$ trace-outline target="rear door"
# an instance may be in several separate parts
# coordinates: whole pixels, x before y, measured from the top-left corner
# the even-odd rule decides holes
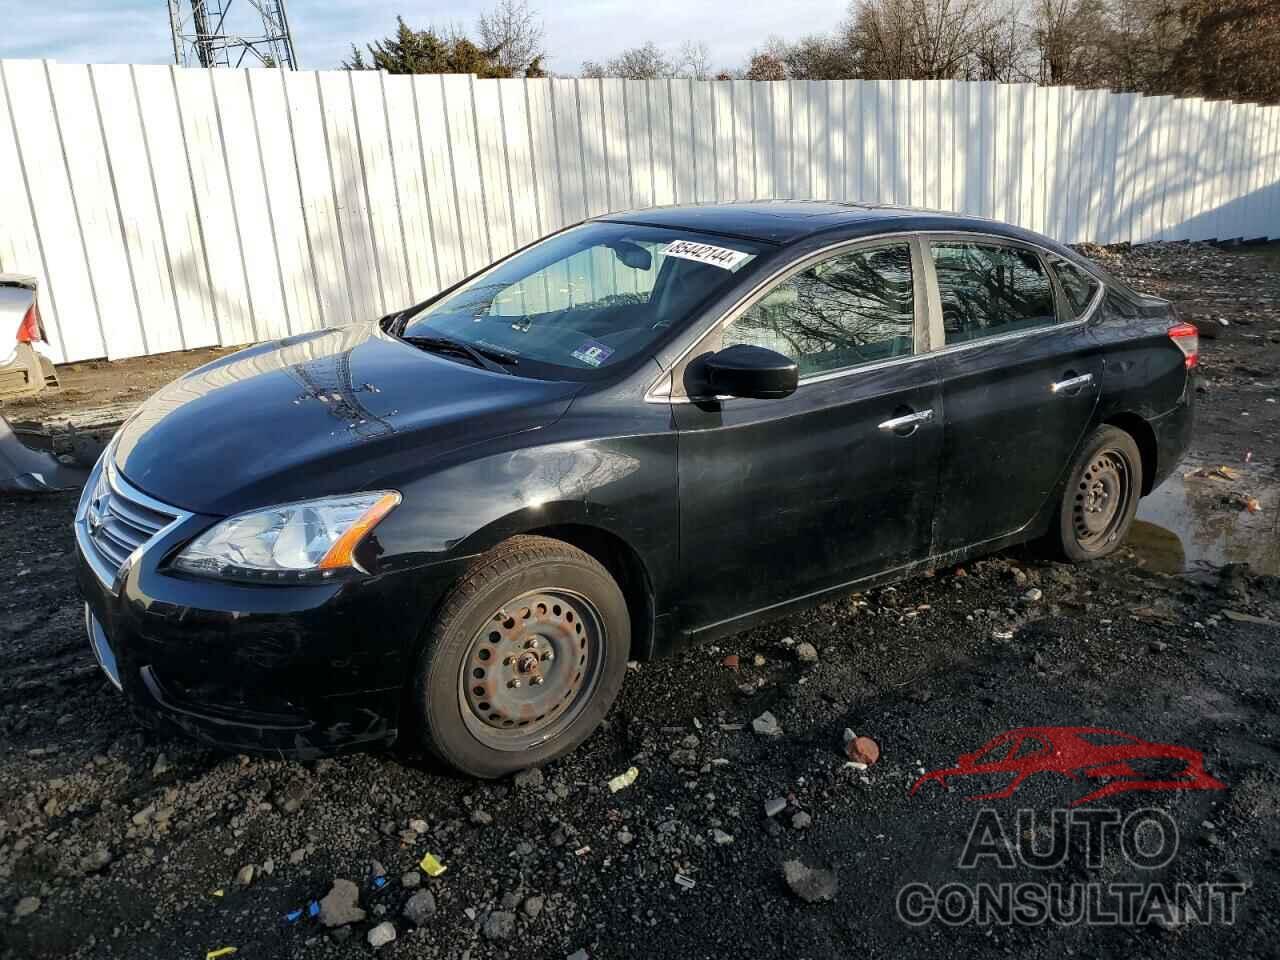
[[[934,525],[934,553],[942,553],[1015,533],[1031,521],[1055,488],[1092,419],[1098,398],[1103,362],[1102,351],[1055,282],[1042,254],[1033,246],[1002,239],[970,235],[935,235],[928,238],[927,266],[933,277],[943,329],[934,331],[944,426],[938,503]]]
[[[791,397],[770,400],[673,398],[673,412],[679,432],[680,540],[686,626],[705,627],[927,556],[941,437],[933,362],[924,349],[925,292],[920,246],[904,238],[856,245],[820,255],[763,291],[752,303],[712,331],[689,354],[690,359],[740,342],[767,347],[798,361],[801,383]],[[674,383],[684,382],[678,366]]]

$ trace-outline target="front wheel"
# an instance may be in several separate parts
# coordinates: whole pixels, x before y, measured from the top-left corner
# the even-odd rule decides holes
[[[598,726],[622,687],[630,638],[630,619],[622,592],[607,570],[588,554],[564,542],[537,536],[516,536],[484,557],[450,592],[420,651],[414,699],[425,746],[457,769],[479,777],[497,777],[544,763],[575,748]]]
[[[1113,553],[1123,541],[1134,520],[1143,483],[1141,455],[1132,436],[1120,428],[1103,425],[1090,435],[1072,466],[1059,508],[1056,530],[1057,545],[1066,559],[1076,562],[1100,559]]]

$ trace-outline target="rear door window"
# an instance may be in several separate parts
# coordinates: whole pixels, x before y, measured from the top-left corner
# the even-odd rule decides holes
[[[769,348],[796,361],[802,378],[868,363],[912,355],[913,350],[914,306],[912,263],[910,245],[904,242],[857,249],[817,263],[783,281],[766,293],[724,330],[722,346],[747,344]]]
[[[963,241],[937,241],[930,244],[939,289],[946,346],[1052,325],[1057,321],[1052,286],[1046,267],[1037,254],[1024,248],[992,243]]]

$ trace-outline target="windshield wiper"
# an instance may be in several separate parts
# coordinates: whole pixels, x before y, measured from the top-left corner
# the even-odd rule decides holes
[[[477,366],[492,372],[512,374],[507,367],[517,365],[518,359],[496,351],[476,348],[462,341],[440,336],[402,336],[401,339],[410,344],[425,350],[443,353],[449,353],[467,358]]]

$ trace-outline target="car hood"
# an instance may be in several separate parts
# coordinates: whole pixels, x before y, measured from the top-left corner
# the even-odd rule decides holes
[[[460,447],[544,426],[561,416],[582,384],[543,381],[491,372],[419,350],[382,332],[375,324],[362,324],[307,334],[251,348],[193,370],[156,393],[124,424],[115,441],[116,465],[131,483],[155,498],[190,511],[224,515],[271,504],[366,489],[389,488],[421,475],[423,465]]]

